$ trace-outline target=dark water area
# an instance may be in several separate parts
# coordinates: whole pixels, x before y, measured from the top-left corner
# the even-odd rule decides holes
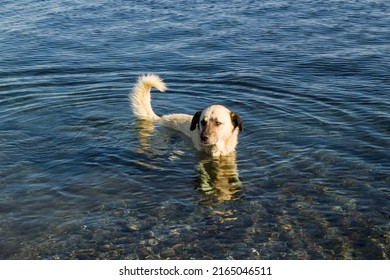
[[[0,259],[390,259],[390,3],[386,1],[241,0],[231,1],[126,1],[122,0],[14,1],[4,0],[0,9]],[[138,121],[131,112],[127,96],[138,76],[144,73],[157,73],[164,79],[169,89],[166,93],[151,93],[156,114],[183,113],[191,114],[211,104],[222,104],[239,113],[244,123],[244,132],[240,134],[236,160],[215,159],[199,154],[185,136],[157,125]]]

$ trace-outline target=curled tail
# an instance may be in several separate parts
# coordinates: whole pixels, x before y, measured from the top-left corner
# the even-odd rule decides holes
[[[146,120],[158,120],[161,118],[155,114],[151,106],[151,96],[150,91],[152,87],[157,89],[162,92],[163,92],[167,89],[165,84],[159,76],[152,74],[147,75],[139,76],[138,80],[129,96],[133,112],[138,118]]]

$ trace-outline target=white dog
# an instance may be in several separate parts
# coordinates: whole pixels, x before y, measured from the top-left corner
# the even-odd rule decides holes
[[[151,97],[150,90],[153,87],[163,92],[167,89],[164,82],[156,75],[151,74],[140,77],[129,96],[133,111],[136,116],[141,119],[159,122],[162,125],[179,131],[191,138],[196,149],[204,152],[213,156],[225,156],[234,153],[238,142],[238,133],[243,130],[242,122],[237,113],[229,111],[226,107],[219,105],[213,105],[201,111],[196,112],[194,116],[183,114],[171,114],[160,117],[155,114],[151,106]]]

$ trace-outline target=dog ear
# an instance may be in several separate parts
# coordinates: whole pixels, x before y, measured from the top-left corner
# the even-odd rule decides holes
[[[191,123],[190,129],[191,131],[195,130],[198,125],[198,129],[199,127],[199,122],[202,111],[197,111],[193,117]]]
[[[234,128],[238,127],[240,132],[244,131],[243,130],[243,125],[241,119],[237,113],[235,112],[231,112],[231,114],[230,112],[231,118]]]

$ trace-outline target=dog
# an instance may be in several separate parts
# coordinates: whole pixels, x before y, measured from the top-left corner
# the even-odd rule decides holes
[[[179,131],[191,138],[195,148],[199,151],[201,151],[214,157],[225,156],[235,153],[238,142],[238,134],[243,131],[243,127],[242,120],[236,112],[232,112],[222,105],[212,105],[201,111],[197,111],[193,116],[186,114],[173,114],[165,115],[161,117],[155,114],[151,105],[151,88],[153,87],[162,92],[166,91],[167,87],[163,81],[159,76],[152,74],[147,74],[139,77],[129,96],[130,101],[133,113],[139,119],[157,122],[163,126]]]

